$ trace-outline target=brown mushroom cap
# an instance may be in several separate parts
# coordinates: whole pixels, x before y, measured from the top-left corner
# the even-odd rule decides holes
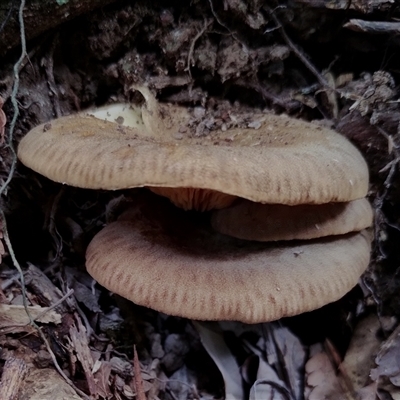
[[[136,303],[168,314],[202,320],[236,320],[248,323],[264,322],[313,310],[340,298],[352,288],[368,265],[370,249],[370,236],[368,231],[306,242],[266,243],[244,241],[216,233],[208,226],[186,212],[165,206],[157,208],[145,205],[126,214],[119,220],[109,225],[96,235],[87,249],[86,265],[89,272],[102,286]]]
[[[368,171],[366,163],[356,148],[345,138],[332,130],[283,115],[264,114],[260,129],[232,129],[225,132],[219,131],[210,132],[208,136],[199,138],[177,132],[178,126],[170,126],[158,135],[154,134],[154,126],[130,127],[80,114],[60,118],[34,128],[22,140],[18,149],[18,156],[24,164],[52,180],[84,188],[101,189],[121,189],[141,187],[204,189],[245,198],[255,202],[289,204],[340,202],[365,197],[368,186]],[[171,111],[184,120],[177,108],[170,107]],[[154,125],[159,127],[164,120],[158,119]]]
[[[245,240],[270,241],[301,239],[311,239],[333,235],[340,235],[355,231],[360,231],[371,226],[373,219],[373,209],[366,198],[344,203],[331,203],[316,205],[301,205],[291,206],[275,204],[266,204],[256,203],[244,200],[222,210],[214,211],[211,219],[211,223],[214,229],[221,233]]]

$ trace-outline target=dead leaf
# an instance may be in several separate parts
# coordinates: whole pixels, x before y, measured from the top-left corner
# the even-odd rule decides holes
[[[221,330],[217,323],[193,321],[193,323],[200,336],[201,341],[204,347],[219,369],[223,377],[225,385],[225,396],[226,400],[242,400],[244,395],[241,382],[241,378],[238,364],[226,344]]]
[[[105,361],[101,361],[100,366],[94,374],[94,379],[96,383],[97,387],[97,393],[103,398],[107,399],[112,398],[112,393],[110,389],[110,382],[111,367],[110,363]]]
[[[30,370],[20,391],[20,395],[18,400],[52,400],[56,399],[71,400],[83,400],[77,394],[54,369],[34,369],[36,368]]]
[[[372,380],[378,383],[378,388],[383,389],[389,392],[393,399],[400,399],[400,365],[399,361],[400,347],[400,326],[398,326],[390,336],[383,344],[375,360],[377,367],[371,370],[370,376]]]
[[[30,332],[35,329],[29,325],[30,321],[24,306],[20,305],[14,305],[0,304],[0,332],[5,333],[11,330],[13,333],[20,332]],[[49,307],[42,307],[38,305],[33,306],[28,306],[27,308],[32,318],[38,322],[48,324],[48,323],[61,324],[61,315],[54,310],[50,310]]]
[[[326,352],[322,348],[320,344],[312,346],[310,352],[314,353],[307,362],[305,366],[306,376],[306,382],[309,390],[305,394],[305,398],[309,400],[319,400],[323,399],[328,400],[334,400],[346,398],[338,377],[336,376],[336,372]]]
[[[267,353],[270,357],[273,350],[276,354],[278,364],[275,369],[278,371],[281,370],[287,371],[285,375],[279,377],[285,381],[287,387],[293,398],[298,399],[302,398],[303,376],[303,370],[306,359],[306,355],[305,350],[298,337],[296,336],[287,328],[278,324],[268,324],[270,340],[266,343]]]
[[[250,393],[250,400],[263,400],[267,399],[280,400],[284,400],[291,397],[290,392],[286,386],[285,382],[280,379],[275,371],[269,364],[259,357],[259,367],[257,373],[257,379],[251,388]]]
[[[340,368],[345,371],[351,382],[354,390],[358,390],[369,384],[369,377],[371,369],[375,366],[374,360],[378,352],[380,345],[380,341],[377,335],[381,327],[378,317],[374,314],[372,314],[360,321],[357,325],[352,337],[350,344]]]

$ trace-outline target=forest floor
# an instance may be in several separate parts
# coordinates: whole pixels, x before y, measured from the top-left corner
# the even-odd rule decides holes
[[[42,2],[48,9],[20,1],[2,2],[0,31],[0,183],[2,230],[0,238],[0,374],[0,398],[9,399],[222,399],[226,394],[227,376],[240,376],[243,399],[396,399],[400,399],[400,366],[397,359],[400,351],[400,329],[398,323],[400,304],[399,248],[400,232],[400,35],[400,6],[391,0],[266,0],[134,1],[87,1],[82,8],[76,0]],[[146,84],[160,101],[186,106],[201,118],[196,134],[203,137],[233,114],[237,121],[256,112],[284,113],[335,129],[352,141],[366,158],[370,171],[369,199],[375,211],[373,251],[370,266],[357,287],[340,300],[315,311],[269,323],[254,325],[226,323],[217,326],[225,344],[210,357],[202,345],[196,329],[189,320],[169,316],[136,305],[102,288],[85,270],[85,253],[87,245],[106,223],[114,219],[117,208],[131,193],[127,191],[101,191],[75,188],[52,182],[18,163],[15,151],[21,138],[34,127],[49,120],[116,101],[139,102],[141,98],[129,88],[134,84]],[[221,371],[212,360],[218,358],[232,360]],[[19,30],[20,17],[25,17],[26,29]]]

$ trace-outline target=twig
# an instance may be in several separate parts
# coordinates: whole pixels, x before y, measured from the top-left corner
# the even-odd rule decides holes
[[[192,77],[191,72],[191,65],[193,61],[193,55],[194,49],[196,42],[206,31],[213,21],[211,20],[207,21],[207,19],[205,19],[203,27],[196,35],[193,39],[191,43],[190,48],[188,54],[187,62],[187,66],[184,70],[189,72],[190,77]]]
[[[24,307],[27,314],[32,325],[34,323],[33,319],[28,309],[27,298],[24,275],[21,267],[15,255],[9,236],[5,216],[3,210],[0,210],[0,217],[2,221],[2,225],[3,237],[9,252],[9,254],[12,260],[13,264],[18,271],[21,283],[22,298]]]
[[[53,304],[51,306],[47,307],[45,311],[36,316],[34,320],[38,320],[51,310],[55,308],[63,302],[74,293],[74,289],[70,289],[63,297],[58,300]]]
[[[222,21],[214,9],[213,0],[209,0],[211,11],[213,15],[219,24],[228,31],[237,42],[241,43],[243,47],[247,48],[247,46],[236,36],[236,32],[234,32],[225,24]]]
[[[346,23],[342,27],[358,32],[364,32],[372,34],[400,34],[400,22],[374,21],[370,21],[358,19],[351,19]]]
[[[44,62],[45,72],[47,76],[47,83],[50,91],[53,95],[52,98],[53,108],[56,118],[58,118],[62,116],[59,100],[59,95],[57,89],[57,87],[54,76],[54,53],[58,40],[58,34],[56,34],[52,41],[48,54],[47,54]]]
[[[8,12],[0,26],[0,34],[3,31],[5,26],[10,19],[12,12],[14,9],[14,7],[16,0],[13,0],[10,6],[10,8]]]
[[[15,171],[17,161],[17,157],[16,152],[13,145],[13,136],[15,128],[16,123],[19,115],[19,111],[18,102],[16,97],[19,89],[19,72],[24,60],[27,55],[26,48],[26,43],[24,21],[23,12],[25,5],[25,0],[21,0],[18,15],[19,23],[20,27],[21,47],[21,53],[20,57],[14,66],[13,70],[14,76],[14,83],[11,96],[11,102],[13,106],[14,112],[10,125],[8,138],[8,142],[7,144],[11,152],[12,156],[12,161],[9,172],[8,177],[0,188],[0,196],[2,196],[12,178]],[[4,218],[4,214],[2,217]]]
[[[266,6],[265,7],[271,16],[274,21],[276,25],[280,30],[282,36],[284,40],[288,46],[293,52],[303,63],[315,76],[321,85],[327,89],[334,90],[327,81],[321,74],[318,70],[308,59],[303,53],[292,41],[287,34],[283,26],[273,10]]]

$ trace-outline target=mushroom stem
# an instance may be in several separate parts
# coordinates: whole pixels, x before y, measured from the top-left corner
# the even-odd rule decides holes
[[[142,107],[142,119],[147,130],[152,136],[165,138],[168,135],[172,136],[178,134],[181,130],[185,130],[190,120],[190,116],[186,108],[169,104],[163,104],[159,103],[148,87],[140,85],[132,85],[130,89],[140,92],[145,101],[144,105]]]
[[[199,334],[202,343],[205,349],[215,363],[222,375],[225,386],[225,398],[230,399],[239,400],[244,399],[242,380],[238,364],[226,344],[223,338],[223,334],[218,322],[211,322],[191,321]]]

